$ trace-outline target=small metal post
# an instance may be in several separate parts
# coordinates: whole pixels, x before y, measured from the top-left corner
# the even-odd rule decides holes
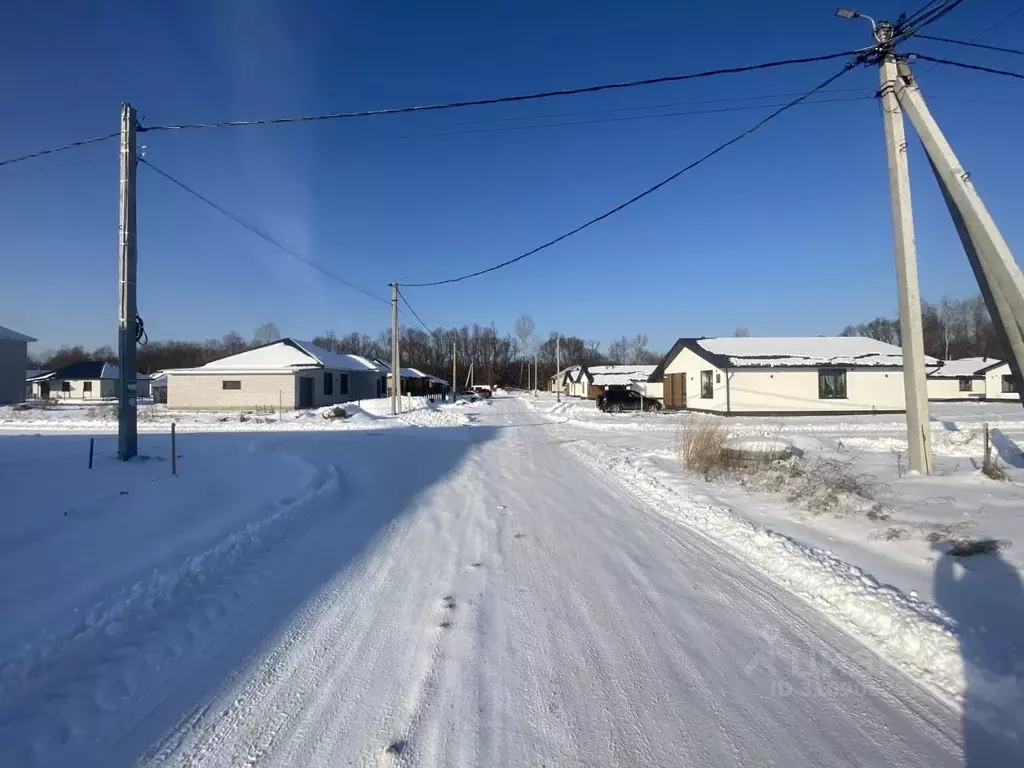
[[[989,425],[987,422],[983,424],[983,443],[984,447],[983,452],[983,467],[987,467],[990,463],[990,440]]]
[[[176,460],[177,456],[176,451],[176,427],[175,422],[172,422],[171,427],[171,451],[172,475],[177,475],[176,466],[177,468]]]
[[[93,468],[94,446],[94,438],[90,438],[89,450],[88,467],[90,470]],[[987,428],[986,430],[986,438],[987,436]]]
[[[283,397],[282,392],[283,391],[279,390],[279,424],[283,423]]]

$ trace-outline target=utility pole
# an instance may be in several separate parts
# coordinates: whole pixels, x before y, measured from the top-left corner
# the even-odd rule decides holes
[[[398,415],[400,407],[400,383],[401,379],[400,370],[399,332],[398,309],[399,285],[397,280],[391,284],[392,292],[391,300],[392,306],[391,373],[392,377],[391,415]]]
[[[560,336],[556,336],[556,378],[557,380],[557,373],[561,372],[560,361]],[[561,386],[561,382],[556,380],[556,391],[557,391],[556,400],[560,403]]]
[[[452,401],[455,402],[456,398],[457,376],[457,343],[453,341],[453,358],[452,381],[451,385],[452,391]]]
[[[898,73],[895,56],[892,51],[886,51],[879,61],[881,102],[885,136],[897,274],[909,460],[910,468],[926,475],[931,474],[932,462],[924,358],[920,295],[911,200],[907,147],[902,110],[896,95]],[[893,36],[893,26],[887,22],[879,22],[875,28],[875,38],[880,43],[887,43]]]
[[[136,355],[137,333],[137,233],[136,224],[137,122],[136,112],[130,104],[124,103],[121,112],[120,177],[119,196],[118,339],[119,360],[118,453],[120,460],[128,460],[137,455],[137,372]]]
[[[538,390],[539,386],[538,377],[537,354],[535,351],[534,360],[534,397],[538,397]]]

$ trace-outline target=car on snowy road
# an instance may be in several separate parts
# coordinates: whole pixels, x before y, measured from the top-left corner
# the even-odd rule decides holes
[[[615,413],[627,410],[657,411],[662,409],[662,403],[658,400],[651,398],[642,398],[640,394],[632,390],[606,390],[596,400],[597,407],[604,412]]]

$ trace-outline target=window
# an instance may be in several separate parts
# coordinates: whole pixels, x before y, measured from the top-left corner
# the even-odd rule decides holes
[[[713,371],[708,370],[701,372],[701,399],[712,399],[714,395]]]
[[[959,392],[971,392],[973,389],[973,382],[971,378],[967,377],[959,377]]]
[[[348,395],[348,374],[342,373],[339,376],[339,395]]]
[[[87,382],[83,382],[83,392],[91,392],[92,390],[92,382],[90,381],[85,381]]]
[[[1002,393],[1013,393],[1017,392],[1017,387],[1012,375],[1004,375],[1001,377],[1002,385]]]
[[[241,380],[222,380],[222,390],[241,390]]]
[[[323,395],[333,395],[333,373],[329,372],[325,372],[323,380]]]
[[[818,373],[819,383],[819,399],[847,399],[846,371],[842,369],[819,369]]]
[[[71,386],[69,381],[62,381],[61,388],[62,392],[71,392]],[[1007,391],[1004,386],[1004,391]],[[1003,379],[1008,378],[1007,376]]]
[[[715,378],[715,382],[717,383],[721,383],[721,375],[720,373],[716,373]]]

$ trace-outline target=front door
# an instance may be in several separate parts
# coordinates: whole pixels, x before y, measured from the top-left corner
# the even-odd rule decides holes
[[[313,397],[314,379],[310,377],[300,377],[299,382],[299,408],[311,408],[313,405]]]
[[[671,408],[686,408],[686,378],[684,373],[677,373],[664,375],[664,406]]]
[[[48,382],[44,382],[40,384],[40,397],[43,399],[48,399],[50,395],[50,386]]]

